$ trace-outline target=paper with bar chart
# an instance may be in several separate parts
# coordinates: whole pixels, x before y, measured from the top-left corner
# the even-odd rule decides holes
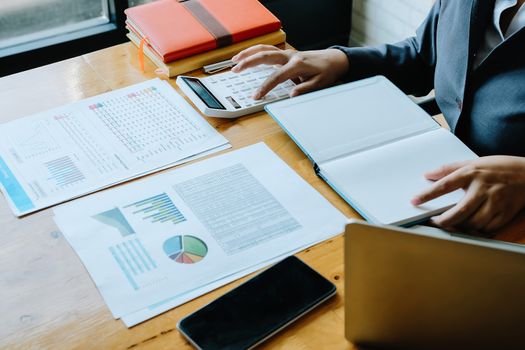
[[[286,165],[264,143],[249,147],[90,196],[55,208],[55,220],[66,238],[83,262],[115,318],[122,318],[126,325],[131,326],[187,301],[297,251],[342,232],[347,219]]]
[[[165,81],[155,79],[0,125],[0,187],[16,216],[20,216],[97,190],[139,176],[230,147],[228,142],[210,125]]]

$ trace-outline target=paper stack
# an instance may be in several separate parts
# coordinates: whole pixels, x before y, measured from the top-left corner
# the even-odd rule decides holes
[[[0,187],[15,215],[20,216],[138,177],[231,147],[228,141],[203,118],[165,81],[154,79],[22,118],[0,125]]]
[[[132,326],[283,258],[342,232],[346,221],[345,217],[283,162],[265,145],[261,143],[82,199],[55,209],[55,221],[84,264],[115,318],[121,318],[128,327]]]

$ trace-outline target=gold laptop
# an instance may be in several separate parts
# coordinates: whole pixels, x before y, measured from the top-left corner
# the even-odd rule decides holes
[[[347,339],[355,344],[375,348],[422,349],[525,349],[525,247],[520,245],[450,234],[436,229],[424,228],[407,230],[393,227],[381,227],[359,221],[353,221],[346,226],[345,247],[345,331]]]

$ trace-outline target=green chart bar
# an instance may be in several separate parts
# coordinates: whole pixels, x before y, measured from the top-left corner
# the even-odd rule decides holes
[[[185,221],[185,218],[166,193],[163,193],[147,199],[142,200],[126,206],[123,208],[134,208],[133,214],[138,215],[142,215],[142,219],[154,223],[161,222],[159,223],[170,222],[176,224]]]

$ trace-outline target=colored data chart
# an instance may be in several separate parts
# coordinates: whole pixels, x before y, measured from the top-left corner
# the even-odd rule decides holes
[[[181,235],[168,238],[163,245],[163,249],[168,257],[178,263],[189,264],[197,263],[205,257],[208,251],[207,245],[203,241],[196,237],[188,235],[179,236]]]
[[[132,240],[124,241],[114,246],[108,248],[110,253],[133,289],[138,290],[154,281],[159,281],[159,276],[155,272],[157,269],[157,265],[154,259],[148,252],[140,240],[136,239],[130,239]]]
[[[114,208],[107,211],[92,216],[94,219],[106,225],[111,226],[117,229],[120,233],[122,237],[128,236],[136,233],[135,232],[132,227],[122,213],[119,208]]]
[[[142,219],[149,221],[152,223],[158,223],[171,222],[175,224],[185,221],[186,219],[165,192],[156,196],[133,203],[124,207],[125,208],[134,208],[133,214],[138,215],[142,215]]]
[[[54,160],[44,163],[48,171],[50,176],[49,180],[53,180],[57,187],[62,187],[76,183],[85,179],[84,175],[82,173],[68,155]]]

